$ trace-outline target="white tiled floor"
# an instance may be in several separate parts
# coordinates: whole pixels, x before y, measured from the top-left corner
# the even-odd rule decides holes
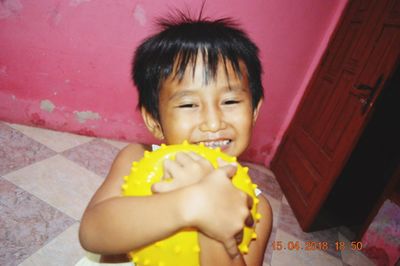
[[[54,156],[5,175],[4,178],[14,184],[27,191],[73,218],[79,220],[86,205],[97,188],[102,183],[102,178],[82,167],[79,166],[59,155]]]

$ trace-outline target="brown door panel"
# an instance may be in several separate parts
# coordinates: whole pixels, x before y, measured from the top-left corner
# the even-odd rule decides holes
[[[272,162],[271,167],[275,174],[280,185],[300,224],[305,231],[309,230],[319,211],[353,149],[368,120],[376,99],[384,87],[384,83],[393,70],[399,57],[400,47],[400,7],[399,0],[376,1],[370,0],[355,0],[349,2],[347,7],[325,54],[310,83],[294,117]]]

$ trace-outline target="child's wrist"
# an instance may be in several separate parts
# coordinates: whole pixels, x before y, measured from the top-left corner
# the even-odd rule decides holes
[[[196,208],[197,204],[195,204],[195,199],[197,196],[196,187],[192,185],[193,186],[190,186],[180,190],[181,197],[179,201],[180,203],[180,210],[179,210],[183,227],[197,227],[197,217],[198,211],[197,213]]]

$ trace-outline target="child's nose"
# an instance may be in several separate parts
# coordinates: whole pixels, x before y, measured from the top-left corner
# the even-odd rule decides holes
[[[216,108],[207,108],[207,109],[203,111],[202,124],[201,122],[200,129],[203,131],[208,131],[215,132],[225,127],[225,123],[223,119],[223,115],[221,111]]]

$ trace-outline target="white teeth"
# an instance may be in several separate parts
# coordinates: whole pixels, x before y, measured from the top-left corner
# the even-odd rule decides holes
[[[211,148],[215,148],[223,146],[229,144],[230,140],[222,140],[220,141],[211,141],[203,142],[205,146]]]

